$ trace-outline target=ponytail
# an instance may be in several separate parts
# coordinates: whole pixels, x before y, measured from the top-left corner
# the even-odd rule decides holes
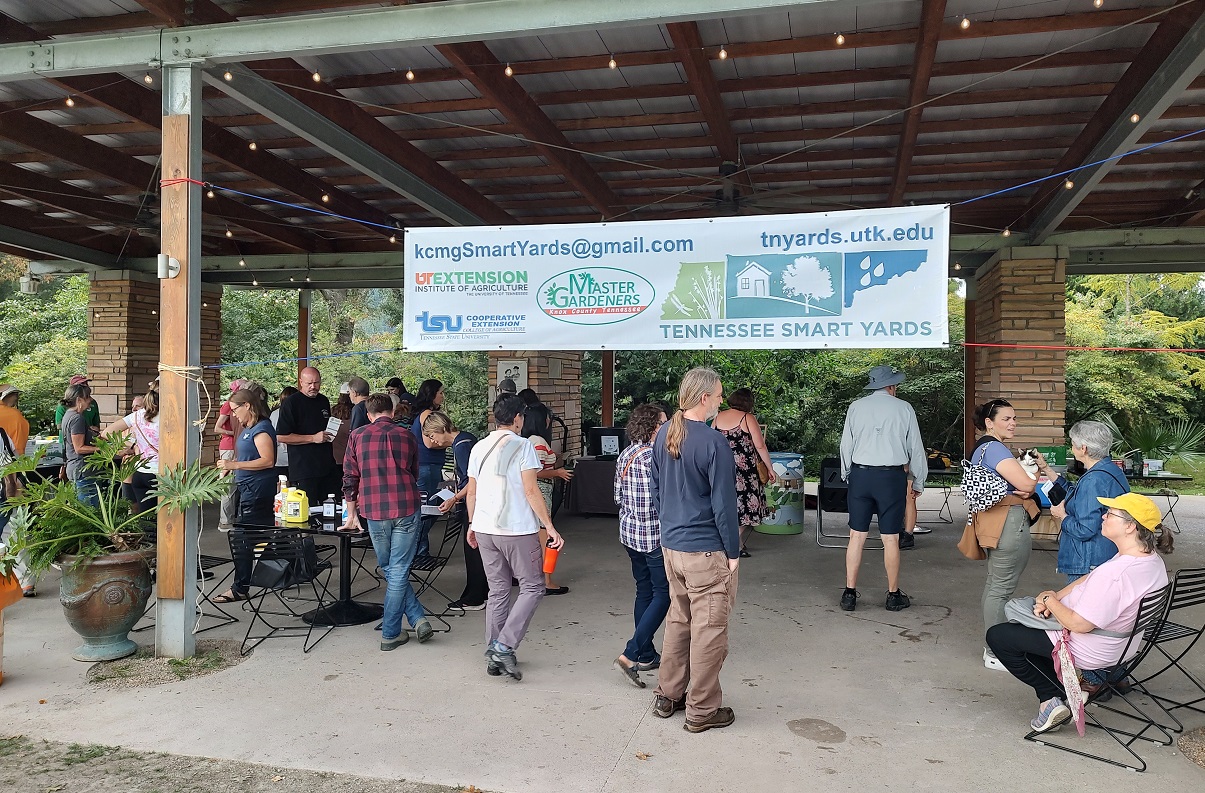
[[[158,404],[158,391],[154,389],[150,389],[143,398],[144,412],[144,420],[149,421],[153,421],[158,414],[159,407]]]
[[[717,386],[720,381],[719,375],[713,370],[703,367],[697,367],[688,371],[684,376],[679,388],[678,407],[670,421],[666,436],[666,449],[674,459],[680,458],[681,447],[686,437],[687,429],[684,411],[692,409],[700,404],[704,396],[709,395]]]
[[[666,448],[671,457],[675,459],[680,458],[681,446],[686,436],[686,424],[683,411],[679,408],[674,413],[670,421],[665,440]]]

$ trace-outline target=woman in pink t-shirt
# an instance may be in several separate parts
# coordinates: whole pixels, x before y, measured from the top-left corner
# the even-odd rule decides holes
[[[1168,584],[1166,566],[1156,552],[1171,553],[1173,537],[1162,524],[1160,510],[1150,498],[1134,493],[1126,493],[1114,498],[1097,498],[1106,508],[1102,521],[1102,534],[1117,546],[1119,554],[1057,592],[1049,590],[1036,595],[1035,616],[1055,619],[1070,635],[1067,645],[1078,670],[1108,669],[1126,659],[1120,657],[1129,640],[1142,598]],[[1070,720],[1073,714],[1063,700],[1065,693],[1057,681],[1052,656],[1055,642],[1062,633],[1008,622],[992,626],[987,633],[987,644],[1010,673],[1034,689],[1040,702],[1038,715],[1030,724],[1037,733],[1053,730]],[[1107,636],[1091,633],[1098,628],[1127,636]],[[1137,642],[1127,650],[1127,658],[1139,650]]]

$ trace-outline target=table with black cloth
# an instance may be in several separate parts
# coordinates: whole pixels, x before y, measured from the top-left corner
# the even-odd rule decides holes
[[[573,471],[573,477],[569,484],[566,496],[566,509],[573,514],[594,514],[619,515],[619,508],[614,499],[614,481],[616,466],[616,459],[599,459],[588,457],[578,458]]]

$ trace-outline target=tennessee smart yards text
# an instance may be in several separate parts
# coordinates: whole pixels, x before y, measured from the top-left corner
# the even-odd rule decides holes
[[[865,336],[899,337],[932,335],[933,331],[931,322],[841,322],[783,322],[776,327],[774,323],[723,322],[703,323],[663,323],[659,325],[664,339],[733,338],[847,337],[853,336],[854,325],[858,325]]]

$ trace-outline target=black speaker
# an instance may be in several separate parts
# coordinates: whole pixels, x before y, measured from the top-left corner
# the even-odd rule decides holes
[[[818,487],[819,508],[826,512],[848,512],[848,483],[841,479],[841,466],[839,458],[830,457],[822,459],[820,467],[820,479]]]

